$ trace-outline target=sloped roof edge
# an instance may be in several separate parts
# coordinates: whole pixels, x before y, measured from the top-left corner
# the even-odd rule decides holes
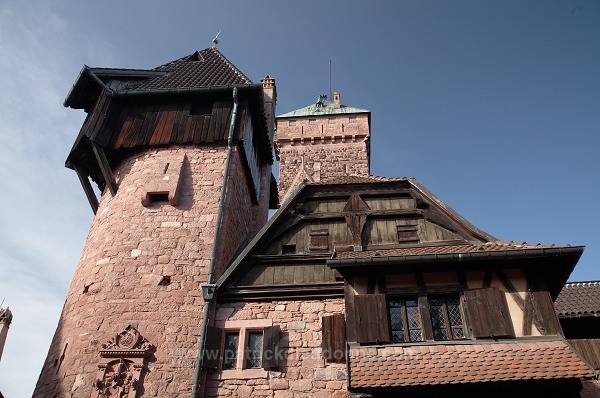
[[[287,211],[292,203],[293,203],[295,198],[299,196],[306,186],[303,182],[297,189],[293,191],[280,207],[243,250],[234,260],[219,278],[216,283],[218,290],[240,266],[243,261],[249,254],[256,245],[268,232]]]

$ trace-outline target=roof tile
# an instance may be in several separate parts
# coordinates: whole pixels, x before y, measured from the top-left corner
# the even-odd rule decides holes
[[[438,254],[461,253],[476,252],[481,251],[485,252],[529,249],[552,248],[559,248],[570,247],[570,245],[558,246],[553,244],[543,245],[538,243],[534,244],[529,244],[525,242],[517,243],[511,241],[509,242],[496,241],[477,245],[471,244],[444,245],[432,246],[418,246],[389,249],[385,249],[369,250],[357,252],[353,251],[339,251],[335,253],[335,258],[354,258],[385,257]]]
[[[593,372],[563,340],[545,340],[530,344],[526,342],[513,341],[501,343],[484,343],[473,345],[463,345],[443,344],[418,347],[428,349],[416,351],[411,347],[395,346],[394,350],[384,347],[376,347],[368,352],[359,348],[351,348],[349,353],[350,363],[350,387],[379,387],[412,386],[432,384],[450,384],[510,380],[555,379],[593,376]],[[419,355],[418,361],[425,366],[414,366],[413,355]],[[489,355],[497,351],[500,346],[505,357]]]
[[[559,315],[579,315],[600,313],[600,281],[589,281],[587,282],[572,282],[565,284],[555,302],[555,307]]]

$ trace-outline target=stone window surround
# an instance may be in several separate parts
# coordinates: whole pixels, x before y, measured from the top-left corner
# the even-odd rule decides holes
[[[233,320],[217,321],[215,326],[223,329],[223,333],[239,332],[240,336],[238,346],[236,369],[227,370],[221,369],[223,361],[221,357],[221,364],[215,378],[220,380],[233,379],[243,379],[268,378],[268,371],[264,369],[246,369],[246,356],[245,356],[249,333],[254,332],[263,331],[267,328],[273,326],[273,319],[257,319],[253,320]],[[224,353],[224,349],[225,339],[222,339],[222,343],[221,352]]]

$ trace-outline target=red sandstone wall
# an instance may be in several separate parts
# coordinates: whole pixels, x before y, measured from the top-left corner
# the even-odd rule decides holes
[[[203,307],[200,283],[205,283],[211,256],[227,148],[201,148],[182,147],[146,151],[121,164],[116,174],[119,189],[115,198],[105,192],[93,223],[79,264],[74,275],[57,329],[33,397],[75,396],[90,397],[96,377],[99,347],[131,323],[156,349],[154,356],[150,358],[141,389],[143,396],[175,397],[191,395]],[[182,169],[181,194],[177,206],[161,205],[141,206],[141,198],[145,193],[149,170],[159,162],[178,159],[185,153],[188,158]],[[230,206],[227,219],[233,225],[225,231],[229,244],[222,249],[222,259],[227,262],[250,228],[251,203],[243,199],[248,190],[241,175],[240,156],[235,152],[232,159],[233,177],[230,181],[229,203],[239,202],[239,206]],[[158,285],[164,275],[172,279],[168,285]]]
[[[216,326],[225,321],[239,321],[261,319],[271,319],[274,325],[280,325],[282,339],[279,347],[284,350],[287,359],[280,371],[268,371],[266,377],[247,380],[241,379],[216,380],[219,371],[211,371],[207,385],[206,397],[256,397],[297,398],[311,397],[324,398],[337,398],[348,397],[345,364],[325,364],[321,354],[321,316],[344,312],[343,299],[327,299],[329,300],[286,301],[259,303],[229,303],[220,305],[216,315]]]
[[[276,145],[280,163],[278,184],[280,201],[284,201],[284,196],[293,186],[303,181],[293,181],[303,166],[314,181],[319,181],[351,174],[369,174],[369,163],[368,142],[370,135],[369,119],[367,114],[341,115],[324,115],[316,117],[310,117],[278,119]],[[353,123],[349,123],[350,116],[357,118]],[[329,123],[333,118],[336,123]],[[289,121],[293,121],[292,127]],[[314,120],[311,125],[310,119]]]
[[[300,168],[304,165],[314,181],[325,180],[350,174],[368,174],[369,170],[367,156],[366,143],[361,142],[333,143],[300,145],[282,148],[280,152],[279,187],[280,201],[290,188],[293,181]]]

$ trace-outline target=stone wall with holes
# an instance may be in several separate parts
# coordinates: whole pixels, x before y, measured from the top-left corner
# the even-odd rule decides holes
[[[206,392],[206,397],[254,397],[299,398],[309,397],[328,398],[350,397],[347,391],[347,376],[345,364],[326,364],[322,356],[321,344],[322,340],[321,319],[324,315],[330,315],[344,312],[343,298],[322,300],[280,301],[257,303],[228,303],[220,304],[216,316],[215,324],[226,321],[238,321],[262,319],[271,319],[274,325],[279,325],[281,330],[280,348],[284,351],[285,358],[279,370],[266,372],[263,377],[250,379],[234,378],[219,380],[219,369],[209,371]]]
[[[364,139],[355,142],[350,138],[346,140],[339,138],[331,140],[319,141],[315,143],[280,144],[279,153],[280,162],[278,186],[280,201],[306,179],[317,182],[350,174],[369,174],[369,165],[367,143]],[[296,177],[302,173],[307,173],[299,178]]]
[[[62,396],[91,397],[99,363],[99,347],[129,325],[133,325],[146,340],[157,349],[147,361],[147,371],[143,372],[139,385],[144,397],[175,397],[191,395],[204,304],[200,286],[206,280],[211,257],[227,151],[225,147],[173,147],[149,150],[135,155],[122,163],[114,173],[119,186],[116,196],[104,192],[97,214],[92,224],[84,250],[74,275],[57,329],[33,397]],[[225,221],[230,224],[223,232],[226,244],[219,250],[219,261],[228,262],[242,241],[250,239],[249,231],[256,230],[251,216],[255,207],[249,199],[239,152],[234,149]],[[158,201],[142,204],[151,180],[159,176],[166,179],[167,164],[181,160],[185,154],[176,205],[172,205],[158,197]]]

